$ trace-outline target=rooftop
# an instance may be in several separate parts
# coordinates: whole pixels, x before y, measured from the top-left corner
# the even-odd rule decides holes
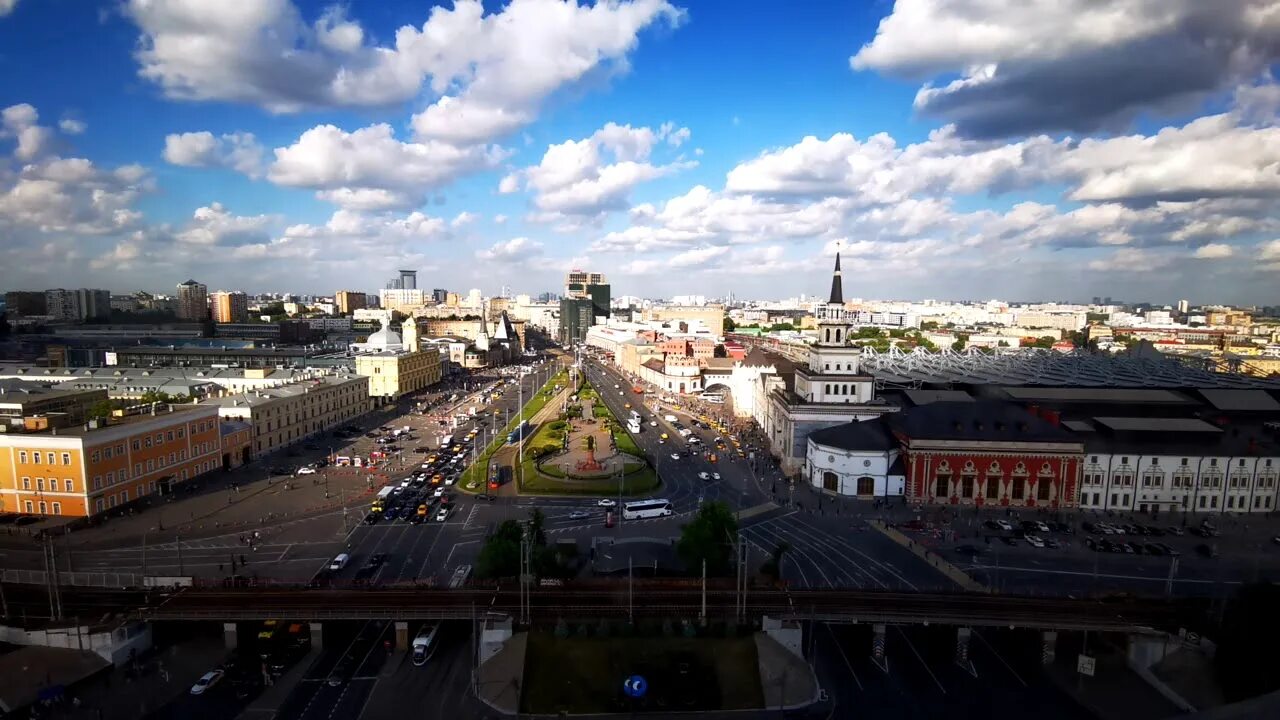
[[[862,422],[852,422],[815,431],[809,435],[809,439],[816,445],[851,451],[869,451],[882,452],[894,448],[897,444],[888,427],[881,419]]]
[[[1016,405],[999,401],[984,400],[967,402],[937,402],[914,407],[896,415],[890,421],[892,429],[912,439],[980,441],[993,442],[1080,442],[1071,433],[1052,423],[1036,416]]]
[[[7,404],[18,404],[29,401],[70,396],[90,391],[85,389],[64,387],[59,385],[25,380],[7,379],[0,379],[0,403]]]
[[[997,388],[1000,392],[1015,400],[1031,402],[1118,404],[1170,404],[1195,405],[1196,401],[1179,392],[1163,389],[1138,388],[1082,387],[1037,387],[1017,386]]]
[[[157,403],[137,406],[123,416],[113,416],[108,419],[41,430],[16,432],[11,434],[27,437],[34,436],[58,436],[81,437],[104,430],[154,422],[165,424],[172,422],[177,415],[192,414],[204,414],[205,406],[194,404],[174,404]]]
[[[1118,356],[1080,351],[1066,353],[1041,349],[1025,349],[989,355],[974,349],[956,352],[946,348],[941,352],[931,353],[919,348],[906,353],[895,346],[883,354],[865,347],[860,361],[863,371],[874,376],[880,384],[919,388],[926,384],[976,384],[1010,386],[1185,389],[1200,388],[1263,388],[1280,389],[1280,379],[1269,379],[1235,373],[1216,372],[1204,368],[1204,361],[1185,360],[1156,353],[1147,357]]]
[[[1221,429],[1213,424],[1194,418],[1156,418],[1134,417],[1095,417],[1093,422],[1114,432],[1188,433],[1222,433]]]
[[[1212,406],[1216,409],[1226,411],[1264,412],[1280,413],[1280,401],[1264,390],[1210,389],[1200,390],[1200,394]]]

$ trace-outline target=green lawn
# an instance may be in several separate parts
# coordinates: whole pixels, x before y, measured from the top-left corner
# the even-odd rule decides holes
[[[533,494],[582,495],[603,495],[612,496],[618,494],[618,480],[614,477],[586,480],[562,480],[540,475],[533,460],[526,460],[524,464],[524,480],[520,492]],[[650,493],[661,484],[653,468],[637,463],[627,463],[628,474],[624,477],[622,495],[633,496]],[[559,469],[548,467],[541,471],[549,475],[559,475]]]
[[[621,641],[613,636],[596,637],[597,625],[587,627],[573,626],[574,635],[562,639],[543,629],[529,632],[520,710],[527,713],[554,714],[562,711],[570,714],[665,710],[700,711],[759,709],[763,703],[755,643],[751,636],[726,638],[634,637]],[[633,707],[621,691],[624,679],[633,674],[643,675],[650,684],[646,701]]]
[[[487,480],[487,468],[493,453],[506,444],[507,435],[511,432],[522,422],[531,418],[545,406],[554,393],[553,389],[557,383],[567,386],[568,380],[567,370],[563,370],[548,379],[547,383],[529,400],[518,414],[500,431],[483,451],[477,461],[464,472],[457,486],[464,491],[473,492],[483,491],[483,483]]]

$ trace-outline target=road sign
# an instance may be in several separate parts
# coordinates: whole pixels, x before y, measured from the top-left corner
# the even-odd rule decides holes
[[[1083,654],[1079,654],[1077,664],[1077,672],[1082,675],[1094,677],[1096,662],[1095,658]]]
[[[624,682],[624,694],[633,698],[643,698],[647,691],[647,681],[642,676],[634,675],[627,678]]]

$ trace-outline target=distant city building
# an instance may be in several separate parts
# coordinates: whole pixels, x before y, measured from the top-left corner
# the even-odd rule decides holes
[[[201,321],[208,319],[209,315],[207,286],[191,279],[177,286],[177,301],[176,314],[179,319]]]
[[[220,291],[213,293],[210,297],[210,306],[213,319],[215,323],[243,323],[248,321],[248,296],[242,292],[232,292]]]
[[[399,288],[405,290],[410,290],[417,289],[416,280],[417,270],[403,270],[399,270]]]
[[[481,307],[483,298],[481,291],[476,288],[469,290],[466,300],[466,304],[470,307],[477,308]]]
[[[335,293],[334,300],[337,313],[344,315],[350,315],[356,310],[361,309],[366,307],[366,296],[363,292],[342,290]]]
[[[423,291],[415,288],[405,289],[384,289],[379,292],[380,302],[380,307],[385,310],[396,310],[407,313],[411,313],[415,309],[423,306],[425,298]]]
[[[723,305],[716,304],[700,305],[699,306],[679,305],[654,306],[641,312],[640,316],[643,321],[657,321],[669,323],[682,322],[702,324],[711,332],[719,335],[724,325],[725,309]]]
[[[1190,301],[1186,299],[1181,299],[1177,301],[1177,309],[1178,313],[1185,316],[1189,313],[1190,307]]]
[[[565,297],[586,297],[588,285],[607,285],[606,274],[576,270],[567,272],[565,282]]]
[[[253,455],[263,455],[319,435],[333,427],[347,423],[370,411],[369,379],[360,375],[341,373],[322,376],[296,383],[209,398],[200,403],[199,407],[216,408],[218,417],[243,421],[252,425]]]
[[[435,303],[440,304],[446,303],[449,295],[448,290],[437,288],[432,290],[432,298]]]
[[[384,317],[382,328],[368,337],[365,343],[354,344],[356,373],[369,379],[369,396],[380,402],[388,403],[408,394],[415,393],[440,381],[442,374],[441,355],[434,347],[422,351],[416,321],[412,319],[404,320],[401,335],[390,328],[389,317]]]
[[[45,290],[46,314],[54,319],[71,321],[80,319],[79,299],[74,290],[56,289]]]
[[[6,311],[9,315],[30,316],[43,316],[47,314],[46,293],[42,291],[10,291],[5,294]]]

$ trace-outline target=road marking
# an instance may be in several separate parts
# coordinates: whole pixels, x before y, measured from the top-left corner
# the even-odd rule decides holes
[[[864,688],[849,659],[840,644],[839,640],[831,629],[830,624],[824,622],[823,625],[827,630],[833,641],[848,670],[858,686],[859,690],[863,690]]]
[[[999,565],[968,565],[959,567],[963,570],[990,570],[1080,576],[1117,579],[1138,580],[1166,583],[1170,580],[1167,576],[1151,576],[1127,575],[1108,573],[1096,573],[1087,571],[1058,570]],[[1243,581],[1185,578],[1173,578],[1174,583],[1184,583],[1240,585]]]
[[[897,626],[892,626],[906,642],[908,646],[943,694],[948,694],[945,688],[941,683],[928,664],[919,653],[907,635]]]
[[[478,512],[480,507],[479,504],[473,504],[470,512],[466,520],[463,525],[463,530],[467,529]]]
[[[276,561],[276,562],[282,562],[289,551],[293,546],[293,544],[290,544],[281,552]]]

